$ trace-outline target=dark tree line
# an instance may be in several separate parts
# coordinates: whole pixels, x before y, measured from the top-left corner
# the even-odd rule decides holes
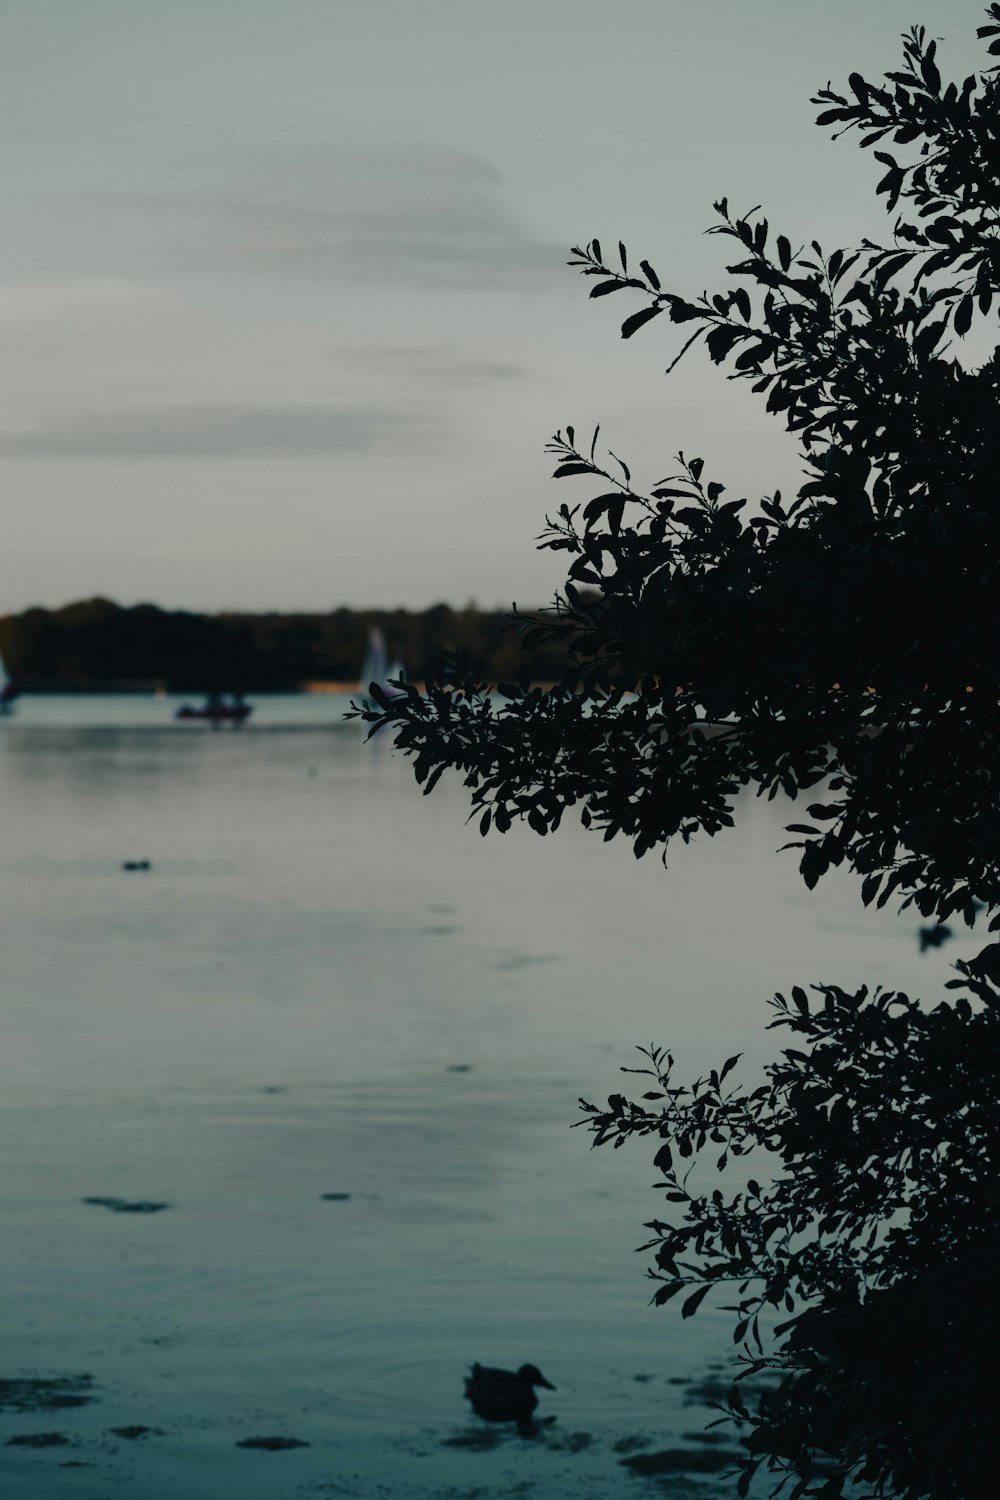
[[[627,837],[637,857],[729,828],[741,791],[807,802],[788,830],[808,887],[837,865],[856,873],[863,902],[912,904],[924,917],[1000,929],[1000,515],[1000,422],[996,311],[1000,287],[1000,87],[995,66],[957,83],[941,79],[935,42],[918,26],[905,35],[902,66],[874,84],[857,73],[817,94],[818,124],[855,135],[883,167],[877,189],[892,217],[888,241],[833,250],[795,243],[760,214],[718,203],[711,232],[729,256],[729,286],[693,300],[664,288],[652,264],[591,242],[573,253],[595,299],[621,293],[639,303],[621,325],[625,339],[651,323],[679,328],[677,360],[694,345],[751,387],[801,444],[803,482],[795,495],[734,499],[702,458],[678,455],[670,476],[640,488],[625,463],[567,428],[552,440],[556,477],[589,486],[584,502],[560,504],[541,543],[566,555],[568,578],[547,617],[525,629],[524,645],[565,644],[574,665],[554,691],[533,686],[527,668],[487,695],[485,681],[457,664],[427,687],[365,714],[405,749],[425,790],[449,767],[463,773],[484,834],[522,819],[544,836],[571,810],[606,839]],[[677,1299],[686,1318],[709,1296],[731,1310],[742,1376],[770,1374],[775,1389],[752,1401],[738,1377],[728,1407],[744,1441],[740,1493],[762,1465],[798,1495],[841,1496],[853,1481],[867,1494],[971,1500],[997,1491],[992,1378],[1000,1344],[1000,942],[988,940],[932,1003],[876,988],[850,993],[828,983],[775,998],[774,1024],[792,1035],[759,1089],[742,1090],[734,1057],[691,1086],[677,1083],[669,1051],[649,1048],[642,1096],[583,1105],[595,1144],[650,1138],[663,1205],[647,1227],[657,1305]],[[735,1195],[703,1179],[736,1158],[747,1175]],[[1000,55],[1000,3],[978,34]]]
[[[149,603],[127,607],[96,597],[54,610],[35,608],[0,618],[0,650],[14,679],[23,690],[65,689],[160,682],[172,689],[239,691],[293,689],[308,681],[357,682],[372,626],[379,626],[409,675],[419,681],[435,669],[447,653],[459,651],[482,661],[484,670],[501,676],[516,669],[522,654],[507,614],[438,604],[423,611],[362,611],[340,608],[324,614],[204,614],[163,610]],[[560,677],[566,666],[566,650],[557,645],[539,649],[533,666],[543,680]]]

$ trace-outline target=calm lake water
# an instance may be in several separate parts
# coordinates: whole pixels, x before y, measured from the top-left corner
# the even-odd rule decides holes
[[[342,719],[346,699],[261,696],[249,727],[216,731],[172,722],[173,704],[146,697],[26,698],[0,727],[2,1029],[0,1107],[4,1224],[0,1240],[4,1379],[90,1374],[95,1401],[65,1410],[0,1412],[0,1438],[59,1430],[66,1446],[0,1448],[5,1500],[218,1500],[329,1494],[351,1497],[510,1496],[607,1500],[664,1493],[620,1466],[623,1453],[675,1447],[712,1417],[690,1392],[731,1349],[728,1318],[706,1305],[693,1321],[649,1308],[644,1258],[632,1254],[657,1206],[649,1149],[589,1152],[576,1101],[619,1090],[633,1043],[668,1043],[691,1076],[742,1050],[749,1082],[776,1042],[763,1031],[773,990],[820,980],[893,984],[932,997],[960,945],[919,957],[914,917],[864,911],[848,879],[805,891],[790,853],[776,855],[787,810],[748,798],[734,833],[676,852],[669,869],[572,826],[543,841],[524,829],[482,840],[457,783],[420,796],[405,760]],[[502,1432],[486,1447],[462,1397],[462,1373],[473,1360],[507,1366],[532,1360],[558,1388],[541,1405],[559,1418],[536,1443]],[[255,1435],[293,1436],[310,1446],[272,1454],[235,1446]],[[84,1198],[161,1201],[161,1213],[118,1213]],[[683,1478],[670,1493],[720,1494],[719,1482]],[[130,1442],[109,1431],[132,1423],[160,1430]],[[149,872],[125,873],[125,860],[151,860]]]

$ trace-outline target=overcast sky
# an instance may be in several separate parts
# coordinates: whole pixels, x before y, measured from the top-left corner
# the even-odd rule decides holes
[[[642,482],[669,474],[677,449],[699,454],[731,491],[755,497],[796,480],[796,450],[750,394],[696,356],[664,378],[677,336],[662,320],[626,344],[617,334],[629,294],[588,304],[588,284],[564,264],[571,244],[597,236],[651,259],[665,286],[690,294],[725,283],[725,242],[700,235],[720,194],[741,210],[760,202],[792,241],[819,238],[828,250],[884,228],[870,191],[880,168],[851,142],[814,128],[810,94],[856,68],[871,78],[898,64],[901,30],[918,21],[942,38],[943,73],[965,75],[985,58],[974,36],[984,5],[960,0],[492,0],[0,0],[0,177],[5,229],[0,261],[0,460],[3,472],[0,612],[94,595],[213,610],[547,600],[561,580],[559,556],[534,550],[546,509],[589,492],[552,480],[542,446],[557,426],[596,424]]]

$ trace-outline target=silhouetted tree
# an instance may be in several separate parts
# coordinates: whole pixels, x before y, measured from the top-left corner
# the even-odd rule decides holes
[[[420,680],[451,651],[462,650],[487,659],[491,670],[501,675],[517,665],[519,642],[506,613],[469,607],[457,612],[440,603],[422,612],[338,609],[327,614],[227,614],[210,616],[181,611],[164,611],[149,603],[126,608],[98,597],[51,610],[36,608],[0,618],[0,648],[22,689],[120,686],[157,680],[180,690],[276,690],[294,688],[309,680],[350,681],[358,678],[372,625],[380,626],[411,677]],[[565,669],[567,652],[558,643],[535,652],[534,668],[545,680],[556,679]]]
[[[551,518],[541,544],[569,555],[569,577],[547,618],[525,630],[525,643],[567,642],[576,667],[553,692],[532,687],[526,673],[492,693],[466,668],[365,716],[392,731],[428,791],[446,767],[463,771],[483,833],[521,819],[547,835],[571,807],[606,839],[628,837],[637,856],[731,826],[740,791],[817,798],[791,830],[807,886],[841,864],[860,875],[864,903],[898,900],[929,918],[1000,921],[1000,811],[996,760],[1000,647],[997,484],[1000,432],[994,299],[1000,292],[1000,123],[996,69],[944,86],[933,41],[918,27],[904,37],[903,67],[875,85],[852,73],[847,93],[820,90],[818,123],[857,132],[885,169],[877,188],[895,217],[891,243],[825,253],[817,242],[798,249],[755,210],[734,216],[723,198],[711,231],[735,251],[732,288],[693,301],[663,288],[650,262],[607,258],[596,240],[572,252],[595,297],[630,291],[643,303],[621,326],[626,339],[656,318],[682,327],[683,353],[699,341],[732,378],[747,380],[801,443],[805,479],[794,498],[730,499],[699,458],[678,457],[676,474],[640,491],[625,463],[564,431],[551,440],[557,476],[599,481],[599,493]],[[658,1305],[680,1295],[685,1318],[713,1291],[728,1294],[745,1373],[777,1375],[776,1389],[754,1404],[734,1385],[729,1409],[744,1431],[739,1491],[761,1465],[789,1478],[792,1495],[839,1496],[852,1477],[877,1493],[968,1500],[996,1490],[991,1379],[1000,1333],[1000,1099],[1000,943],[990,942],[949,984],[965,992],[928,1008],[901,994],[820,986],[773,1002],[794,1041],[749,1095],[727,1082],[737,1058],[686,1089],[675,1084],[670,1053],[650,1049],[644,1097],[583,1106],[597,1144],[652,1136],[667,1209],[650,1223]],[[720,1167],[757,1149],[766,1178],[733,1195],[695,1190],[688,1170],[708,1152]],[[1000,54],[1000,4],[978,33]],[[971,334],[991,352],[963,358],[955,341]]]

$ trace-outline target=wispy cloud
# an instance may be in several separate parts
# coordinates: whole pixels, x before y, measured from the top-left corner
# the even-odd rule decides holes
[[[306,154],[277,166],[219,177],[211,187],[94,195],[78,200],[79,219],[105,265],[127,261],[129,271],[343,281],[401,287],[505,288],[541,286],[560,273],[566,247],[542,243],[509,207],[502,178],[486,162],[468,153],[432,148]]]
[[[404,345],[400,344],[377,344],[353,350],[337,349],[336,354],[338,361],[352,368],[410,380],[484,384],[516,378],[526,374],[523,367],[509,362],[467,354],[454,344],[443,342]]]
[[[115,460],[226,459],[281,457],[286,459],[358,454],[380,450],[409,450],[437,446],[442,426],[433,413],[395,410],[362,405],[336,408],[315,405],[201,404],[54,414],[30,429],[0,435],[0,453],[19,458],[97,458]]]

